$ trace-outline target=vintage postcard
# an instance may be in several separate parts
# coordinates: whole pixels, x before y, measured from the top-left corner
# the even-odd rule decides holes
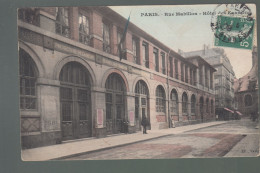
[[[258,66],[256,16],[256,4],[196,4],[190,5],[119,6],[42,7],[30,7],[18,9],[18,33],[20,93],[21,157],[23,161],[70,160],[164,159],[185,158],[257,157],[259,153]]]

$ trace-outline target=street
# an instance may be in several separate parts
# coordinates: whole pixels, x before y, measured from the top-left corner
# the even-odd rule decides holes
[[[258,155],[259,151],[259,129],[256,129],[257,123],[247,119],[243,119],[241,120],[235,120],[227,122],[228,123],[208,127],[190,131],[179,134],[175,134],[159,138],[127,145],[110,149],[105,149],[101,151],[93,152],[74,157],[66,158],[66,160],[103,160],[126,159],[148,159],[191,158],[229,157],[253,157]]]

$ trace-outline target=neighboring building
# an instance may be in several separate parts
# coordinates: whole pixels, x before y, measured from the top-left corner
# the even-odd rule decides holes
[[[213,120],[215,116],[215,101],[213,81],[213,72],[216,70],[199,56],[186,59],[130,22],[127,30],[125,42],[121,46],[122,52],[119,57],[118,44],[122,38],[125,25],[127,20],[107,7],[50,7],[46,8],[33,8],[19,9],[18,31],[19,39],[20,87],[20,104],[22,147],[29,148],[60,143],[67,140],[90,137],[103,137],[110,134],[122,133],[123,123],[128,120],[128,128],[130,133],[140,130],[140,123],[142,116],[146,116],[150,122],[152,130],[171,127],[172,120],[175,126]],[[202,73],[208,75],[200,75],[199,69],[204,69]]]
[[[240,78],[235,80],[234,86],[235,92],[235,98],[237,106],[238,113],[242,113],[244,117],[249,117],[253,118],[254,117],[259,116],[258,105],[258,62],[257,47],[254,47],[252,53],[252,67],[250,71],[244,76]]]
[[[185,57],[196,56],[194,55],[200,56],[217,70],[214,74],[215,95],[215,99],[216,113],[219,117],[219,119],[230,119],[232,115],[234,112],[235,107],[234,102],[234,89],[233,87],[235,76],[232,65],[231,65],[229,60],[224,51],[222,48],[208,48],[208,46],[204,45],[204,49],[202,50],[195,51],[189,52],[184,52],[180,50],[179,51],[180,54]]]

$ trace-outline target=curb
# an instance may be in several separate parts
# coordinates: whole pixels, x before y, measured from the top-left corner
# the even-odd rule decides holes
[[[72,157],[76,157],[81,155],[88,154],[96,152],[98,152],[106,150],[115,148],[129,145],[133,144],[147,141],[155,139],[158,139],[164,137],[175,135],[176,134],[166,134],[168,135],[164,135],[160,136],[147,139],[135,141],[133,142],[122,144],[112,146],[98,149],[84,152],[73,154],[65,156],[55,158],[51,159],[49,159],[50,161],[54,160],[58,160],[67,159]]]

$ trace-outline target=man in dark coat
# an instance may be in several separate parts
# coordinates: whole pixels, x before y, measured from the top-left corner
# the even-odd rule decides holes
[[[141,124],[143,127],[143,134],[147,134],[146,129],[147,125],[149,125],[148,121],[145,115],[144,117],[143,115],[142,119]]]

